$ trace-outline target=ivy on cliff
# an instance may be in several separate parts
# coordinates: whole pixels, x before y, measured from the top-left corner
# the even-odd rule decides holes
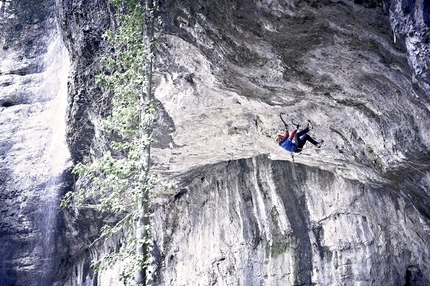
[[[116,10],[117,27],[104,33],[114,51],[113,56],[104,58],[103,62],[109,72],[97,75],[96,82],[111,90],[113,95],[111,113],[102,123],[102,129],[116,139],[111,142],[111,149],[101,158],[96,158],[88,164],[78,163],[73,170],[74,174],[79,174],[82,187],[78,191],[67,193],[62,202],[62,206],[81,205],[88,199],[95,199],[101,211],[108,212],[119,212],[125,216],[118,224],[111,226],[107,225],[102,228],[102,236],[107,237],[122,230],[129,236],[121,251],[107,254],[98,262],[94,264],[96,268],[109,268],[118,263],[129,262],[122,270],[121,278],[125,285],[147,285],[150,281],[149,262],[152,239],[150,230],[151,224],[150,213],[151,193],[159,178],[150,169],[150,150],[154,117],[157,111],[152,100],[152,70],[154,54],[154,30],[158,21],[154,15],[156,7],[152,0],[110,0]]]

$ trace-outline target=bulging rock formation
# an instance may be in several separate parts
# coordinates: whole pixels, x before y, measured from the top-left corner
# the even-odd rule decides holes
[[[155,222],[159,285],[188,285],[197,281],[197,285],[348,285],[425,285],[429,283],[428,263],[429,213],[428,134],[428,43],[416,39],[429,36],[425,3],[407,8],[404,3],[307,2],[247,1],[212,4],[190,2],[188,7],[181,2],[167,4],[164,21],[166,33],[161,36],[160,77],[156,94],[174,123],[171,146],[160,150],[155,156],[164,170],[180,183],[176,196],[160,201]],[[292,163],[291,156],[273,143],[274,135],[281,130],[282,124],[277,116],[281,111],[302,122],[309,118],[315,125],[312,136],[326,141],[320,150],[309,145]],[[401,14],[411,8],[415,14]]]
[[[430,285],[430,241],[429,96],[429,4],[425,1],[289,1],[267,0],[213,1],[160,1],[160,14],[164,25],[157,36],[156,83],[155,95],[160,111],[156,126],[152,157],[154,167],[166,181],[175,182],[175,188],[159,194],[153,203],[154,219],[154,285]],[[102,37],[104,31],[115,24],[114,13],[107,0],[52,2],[58,24],[49,35],[61,34],[62,43],[69,53],[58,58],[69,60],[66,124],[63,131],[73,164],[101,154],[109,140],[100,130],[99,123],[109,110],[109,95],[94,83],[94,76],[102,70],[99,59],[109,48]],[[10,105],[14,84],[1,84],[1,128],[9,135],[2,137],[1,194],[7,203],[2,207],[1,236],[8,250],[3,247],[1,283],[15,285],[30,281],[41,270],[40,251],[18,252],[24,239],[44,243],[36,227],[24,228],[20,215],[31,225],[36,218],[28,213],[42,209],[45,194],[26,181],[27,159],[36,161],[48,147],[18,148],[25,139],[15,139],[15,118],[27,118],[25,109],[35,107],[27,102]],[[107,241],[97,240],[100,227],[116,217],[98,214],[92,207],[78,210],[60,210],[52,216],[55,223],[51,261],[49,280],[53,285],[119,285],[118,270],[94,274],[90,268],[91,260],[120,247],[120,237]],[[275,134],[284,132],[279,112],[305,126],[308,119],[314,124],[310,136],[326,141],[320,149],[309,144],[293,157],[274,142]],[[25,81],[2,65],[2,81],[12,78],[27,90],[48,80]],[[78,179],[62,175],[55,188],[55,201]],[[57,169],[68,174],[70,165],[67,155]],[[1,57],[24,63],[25,57],[15,58],[4,52]],[[47,48],[52,44],[51,40],[40,38]],[[53,178],[40,174],[40,183]],[[39,73],[49,69],[48,64],[39,68]],[[30,192],[37,199],[25,199]],[[46,134],[23,130],[30,134]],[[28,201],[36,201],[32,209]],[[22,205],[28,212],[21,214]]]

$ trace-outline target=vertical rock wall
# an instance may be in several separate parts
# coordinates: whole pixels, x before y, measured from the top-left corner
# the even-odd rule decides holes
[[[58,0],[55,6],[63,40],[69,52],[71,60],[71,72],[68,89],[67,143],[69,147],[73,163],[87,161],[102,154],[108,143],[108,139],[100,130],[99,124],[110,105],[110,98],[108,93],[104,93],[100,87],[95,84],[95,76],[103,70],[99,60],[107,53],[107,46],[102,37],[103,33],[113,24],[113,13],[108,0],[94,0],[90,1],[80,0]],[[66,231],[64,236],[66,248],[65,261],[64,266],[68,271],[67,275],[58,277],[59,285],[114,285],[119,283],[118,271],[103,274],[103,276],[94,274],[90,264],[102,254],[117,248],[117,240],[106,243],[102,240],[98,240],[100,228],[107,222],[114,222],[117,218],[98,213],[95,206],[90,205],[84,208],[64,210],[64,219],[66,223]],[[72,181],[78,179],[73,176]]]
[[[428,221],[416,209],[412,200],[388,184],[364,184],[358,181],[346,179],[337,174],[301,164],[282,161],[273,161],[264,156],[258,156],[251,159],[224,162],[190,171],[176,178],[180,192],[173,198],[161,202],[155,218],[156,250],[160,253],[157,285],[336,285],[405,285],[408,269],[412,267],[423,277],[429,277],[428,266],[430,254],[427,246],[430,240]],[[429,188],[429,181],[424,181],[422,187]],[[422,280],[422,284],[409,285],[425,285],[429,280]]]
[[[178,183],[178,189],[160,194],[155,205],[155,284],[160,285],[205,285],[209,284],[262,285],[319,285],[353,284],[372,285],[427,285],[429,280],[429,171],[428,45],[425,0],[412,6],[414,13],[406,13],[412,3],[399,1],[194,1],[159,1],[164,25],[159,37],[156,79],[156,95],[162,112],[158,121],[153,153],[154,167],[167,178]],[[94,82],[94,75],[102,71],[98,61],[107,48],[100,35],[114,23],[108,0],[57,0],[56,8],[61,34],[71,59],[67,127],[67,140],[73,163],[101,154],[108,140],[98,127],[98,123],[109,108],[109,98]],[[98,215],[92,207],[64,213],[64,228],[60,228],[62,247],[56,251],[60,267],[54,271],[58,285],[114,285],[118,279],[116,272],[94,275],[90,269],[91,260],[100,254],[118,248],[117,242],[96,241],[101,224],[116,218]],[[5,243],[2,266],[4,277],[18,282],[17,266],[25,278],[40,265],[29,259],[30,242],[21,254],[6,251],[38,233],[24,228],[29,224],[25,215],[15,229],[8,227],[21,214],[8,206],[17,204],[36,213],[42,204],[22,195],[21,187],[10,187],[13,181],[27,178],[16,177],[10,170],[18,156],[29,156],[23,149],[12,137],[2,141],[2,161],[11,163],[1,167],[1,188],[14,191],[2,194],[8,205],[2,209],[2,239]],[[325,146],[319,150],[307,145],[305,151],[292,162],[290,155],[273,143],[273,136],[283,128],[277,116],[282,110],[302,122],[309,118],[316,124],[310,135],[327,140]],[[18,107],[0,98],[2,115],[8,114],[2,125],[9,135],[13,133],[5,122],[17,122],[15,117],[26,113],[12,111]],[[41,67],[30,64],[9,75],[15,77],[32,67]],[[5,80],[1,88],[14,87]]]
[[[70,155],[66,143],[66,127],[67,83],[69,68],[69,57],[57,28],[53,1],[23,1],[7,2],[3,1],[0,5],[2,13],[0,20],[2,25],[0,56],[0,196],[1,203],[0,240],[0,285],[54,285],[55,278],[64,274],[65,269],[60,267],[64,261],[64,224],[59,207],[59,199],[67,185],[67,170],[70,166]]]
[[[419,88],[424,89],[424,93],[419,92],[419,95],[427,100],[430,92],[430,81],[429,83],[430,74],[429,70],[430,64],[429,56],[430,50],[429,44],[430,24],[430,3],[427,1],[386,1],[386,5],[390,13],[390,20],[394,33],[394,41],[401,40],[399,41],[404,41],[408,51],[409,62],[414,71],[412,78],[414,84]]]

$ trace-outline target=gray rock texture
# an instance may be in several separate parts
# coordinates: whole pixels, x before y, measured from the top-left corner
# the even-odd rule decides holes
[[[174,123],[171,147],[157,150],[155,157],[161,168],[178,180],[178,192],[173,199],[160,200],[155,226],[159,268],[157,284],[165,285],[428,285],[429,202],[428,145],[428,64],[428,42],[400,37],[407,29],[428,38],[427,25],[416,24],[393,12],[400,3],[389,3],[315,2],[245,1],[218,4],[180,1],[167,4],[164,20],[166,33],[161,35],[158,97]],[[303,123],[310,118],[315,126],[310,135],[326,141],[322,149],[309,146],[291,162],[291,156],[273,143],[274,136],[283,127],[277,115],[282,111]],[[415,280],[410,277],[415,266],[422,277]],[[425,11],[424,4],[416,3],[416,11]]]
[[[166,181],[177,183],[173,189],[159,193],[154,202],[154,285],[430,285],[430,246],[429,91],[429,1],[313,1],[247,0],[177,1],[160,1],[160,12],[164,25],[158,36],[154,94],[161,111],[156,123],[153,159],[154,167]],[[1,206],[1,282],[6,285],[42,285],[43,280],[30,280],[43,269],[50,269],[49,281],[56,285],[119,285],[118,268],[95,275],[89,267],[92,259],[121,246],[121,236],[108,241],[97,240],[102,223],[115,221],[115,217],[99,214],[92,208],[58,212],[53,237],[40,239],[41,230],[34,226],[46,195],[37,186],[54,178],[50,174],[35,171],[48,166],[33,167],[54,154],[42,138],[54,132],[51,125],[43,125],[28,114],[30,109],[42,109],[52,99],[40,91],[39,86],[52,83],[42,75],[49,65],[40,65],[54,43],[49,35],[59,33],[68,52],[69,67],[66,125],[57,132],[65,135],[72,163],[99,156],[106,149],[109,139],[99,128],[99,123],[109,110],[109,94],[94,84],[94,76],[102,70],[98,59],[109,49],[101,37],[104,31],[116,23],[107,0],[60,0],[55,3],[59,32],[27,34],[45,44],[36,57],[14,55],[12,49],[2,49],[0,96],[1,160],[0,171],[0,194],[6,203]],[[313,122],[312,137],[326,141],[320,149],[307,143],[302,153],[292,156],[274,142],[275,135],[284,131],[279,112],[305,126],[308,119]],[[41,250],[33,252],[31,246],[47,241],[55,241],[49,266],[40,262]],[[66,174],[55,185],[55,199],[74,184],[74,178]],[[15,90],[28,91],[36,96],[30,102],[11,96],[21,94]],[[55,164],[55,171],[68,172],[67,158]]]
[[[158,261],[157,284],[164,285],[427,285],[429,281],[428,264],[429,222],[428,123],[428,42],[400,37],[407,29],[428,38],[427,24],[418,24],[405,16],[393,12],[397,3],[308,2],[246,1],[212,3],[179,1],[166,3],[164,19],[166,33],[160,35],[159,84],[156,94],[174,123],[170,148],[157,150],[154,156],[161,169],[178,181],[178,190],[173,198],[161,199],[156,212],[155,226]],[[316,126],[311,135],[326,142],[320,150],[309,145],[292,163],[290,155],[273,143],[274,135],[281,132],[282,124],[277,116],[282,111],[303,123],[309,118]],[[417,15],[426,8],[417,4]],[[417,279],[412,278],[414,269],[418,271]]]
[[[182,192],[162,207],[156,220],[157,244],[164,256],[158,285],[232,285],[404,285],[408,267],[413,265],[421,269],[426,277],[426,266],[429,261],[428,251],[423,240],[428,236],[428,228],[423,228],[423,217],[411,204],[410,200],[388,186],[377,184],[370,184],[348,179],[338,174],[301,164],[269,159],[263,155],[254,158],[234,160],[203,167],[181,175]]]
[[[60,267],[65,260],[64,233],[64,224],[59,206],[59,197],[67,187],[67,170],[70,166],[70,153],[65,141],[66,129],[67,85],[69,66],[69,58],[56,24],[53,2],[43,1],[34,2],[26,1],[4,2],[0,3],[2,14],[0,18],[1,28],[0,65],[0,228],[0,285],[52,285],[59,277],[66,276],[68,269]],[[33,13],[23,10],[21,5],[26,8],[37,8]]]

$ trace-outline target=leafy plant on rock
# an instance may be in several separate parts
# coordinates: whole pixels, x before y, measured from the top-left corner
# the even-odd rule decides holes
[[[154,54],[154,29],[159,22],[154,15],[157,7],[152,0],[111,0],[117,11],[116,17],[118,24],[116,28],[106,32],[105,37],[112,46],[114,51],[113,56],[102,59],[109,72],[98,75],[96,82],[111,90],[113,94],[111,114],[102,123],[102,130],[112,133],[111,151],[106,152],[103,157],[95,159],[88,164],[78,163],[73,170],[74,174],[79,174],[82,187],[78,191],[67,193],[62,202],[62,206],[81,205],[88,199],[96,200],[101,211],[122,213],[124,217],[120,222],[112,226],[107,225],[102,228],[102,236],[106,237],[123,230],[128,236],[126,243],[119,252],[108,253],[98,262],[94,264],[96,269],[109,268],[118,263],[130,262],[122,271],[121,278],[125,284],[147,285],[150,281],[151,275],[149,269],[150,252],[152,244],[150,211],[152,190],[159,179],[150,169],[150,148],[154,117],[157,111],[153,103],[152,94],[152,70]]]

